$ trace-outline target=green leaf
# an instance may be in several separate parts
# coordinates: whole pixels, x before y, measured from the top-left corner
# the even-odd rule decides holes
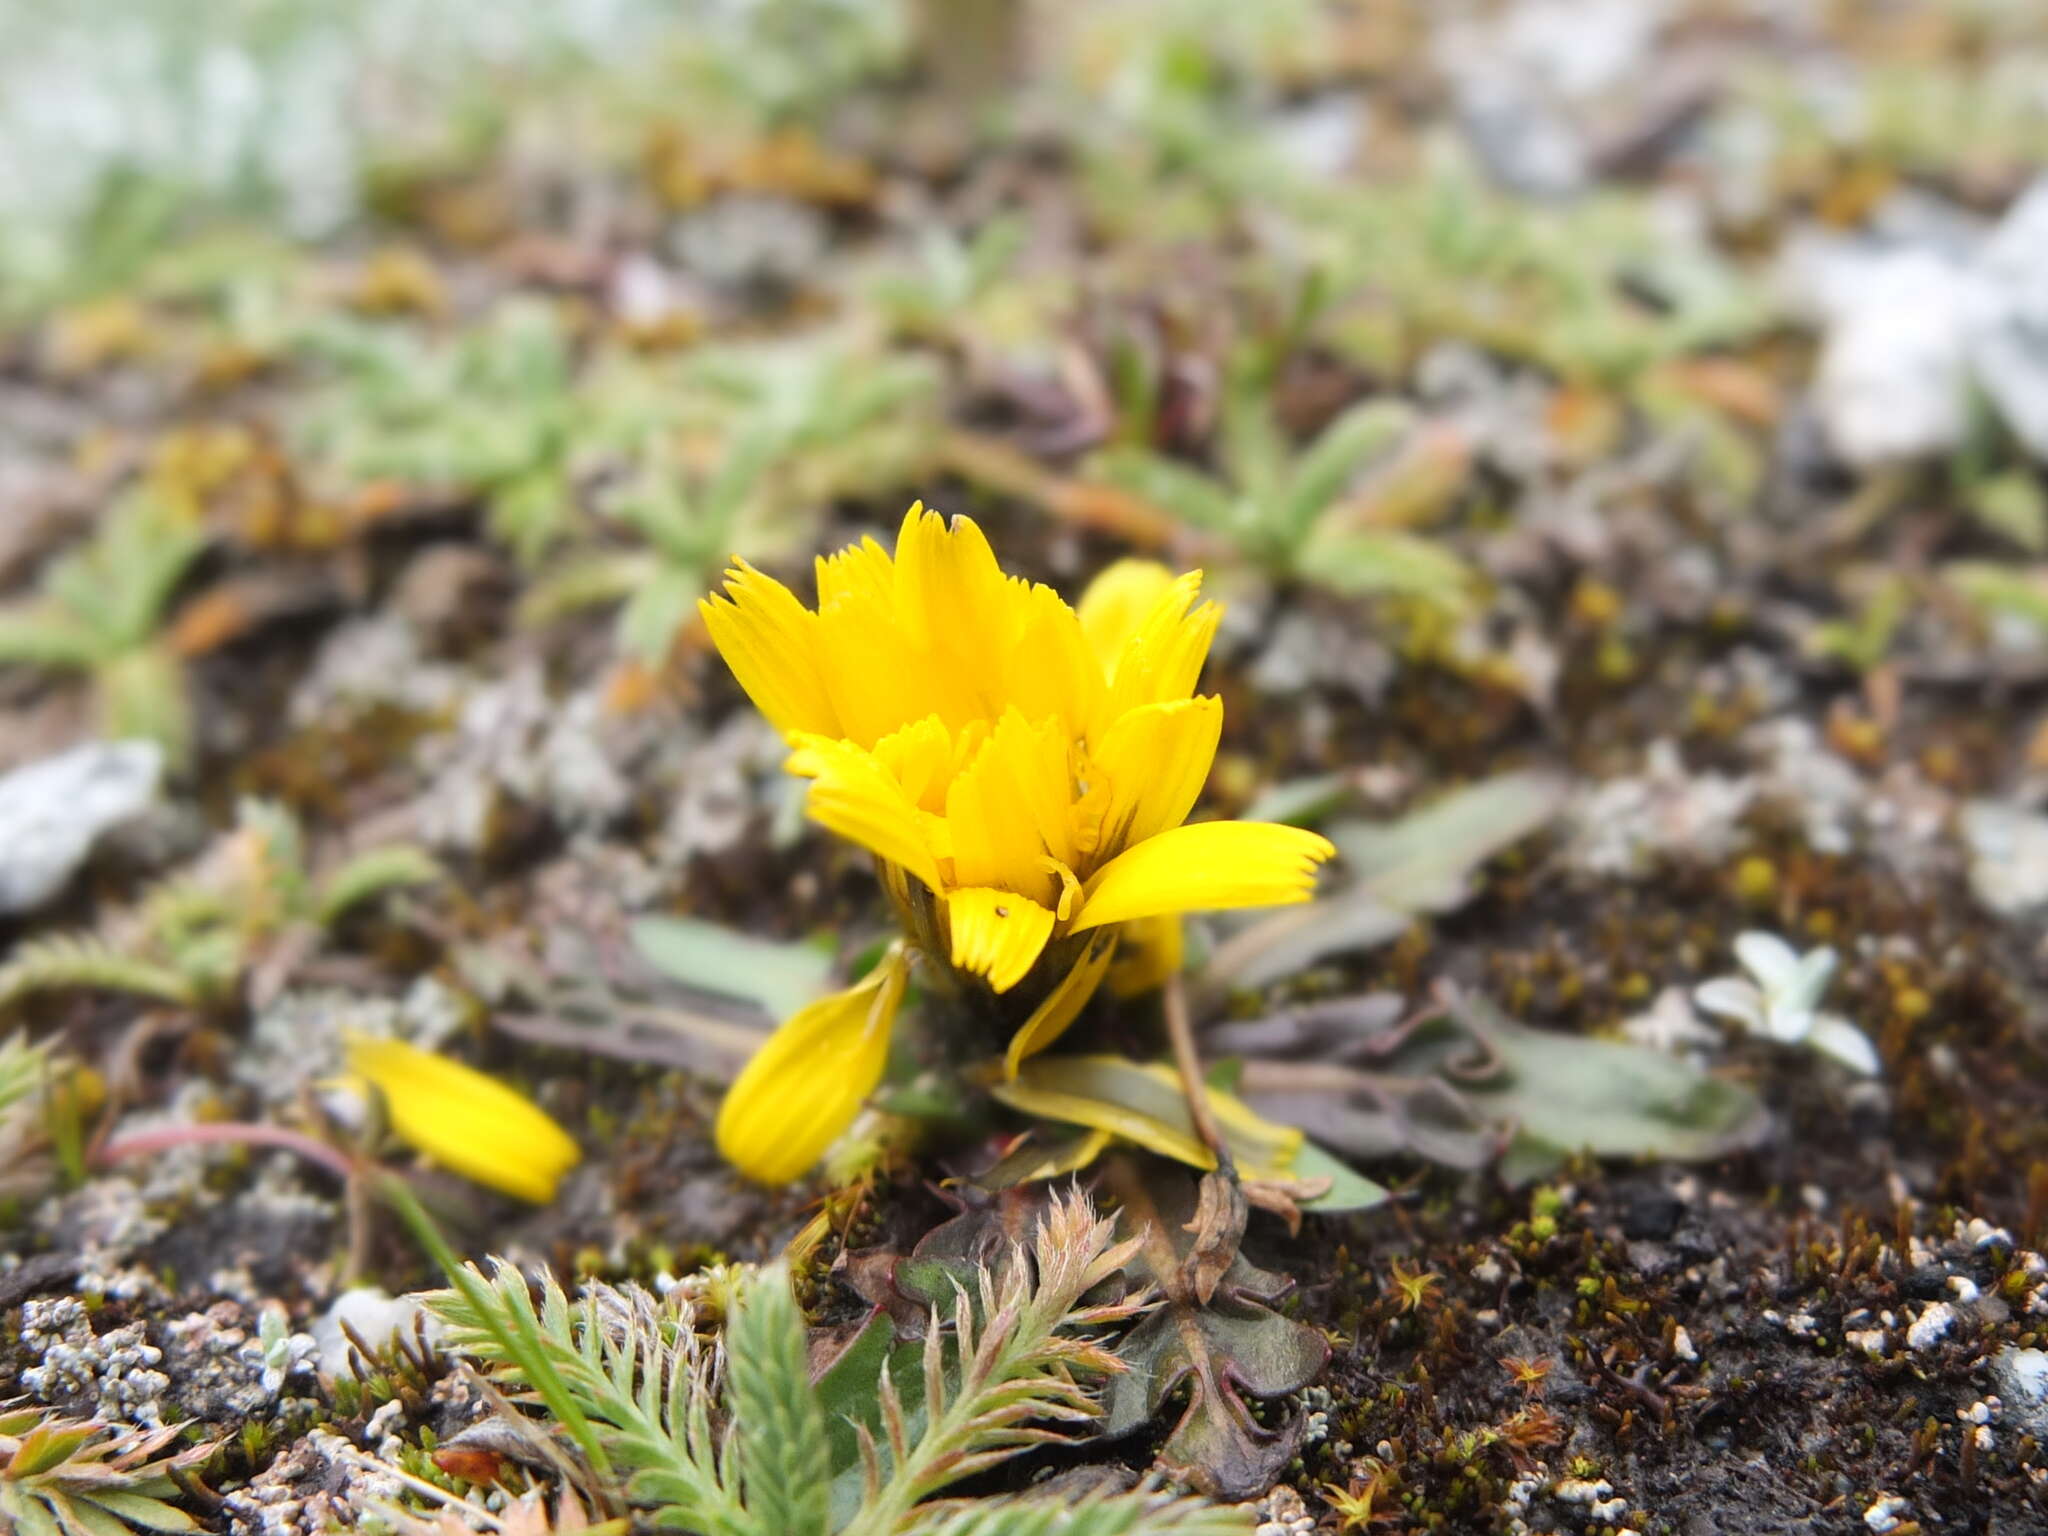
[[[1298,1203],[1302,1210],[1322,1214],[1333,1214],[1366,1210],[1384,1203],[1391,1197],[1386,1187],[1358,1173],[1338,1157],[1311,1141],[1304,1141],[1292,1164],[1291,1176],[1298,1180],[1331,1179],[1331,1189],[1319,1196],[1301,1199]]]
[[[699,570],[664,567],[648,575],[618,615],[618,637],[621,651],[650,665],[657,665],[665,658],[696,611],[696,603],[708,584]]]
[[[1243,811],[1242,820],[1274,822],[1310,828],[1317,826],[1349,796],[1353,783],[1351,774],[1339,772],[1280,781],[1266,786]]]
[[[2025,470],[2010,470],[1973,486],[1966,501],[1974,518],[1985,527],[2008,538],[2032,555],[2048,554],[2048,500],[2037,477]]]
[[[1305,579],[1347,596],[1397,596],[1421,599],[1447,609],[1458,610],[1471,606],[1475,587],[1474,573],[1459,557],[1441,545],[1407,532],[1374,529],[1358,530],[1323,529],[1310,536],[1296,555],[1295,570]]]
[[[1383,452],[1412,425],[1414,413],[1405,403],[1394,400],[1368,400],[1349,408],[1332,421],[1295,463],[1276,514],[1292,541],[1304,539],[1362,465]]]
[[[350,858],[321,883],[315,910],[316,922],[328,927],[359,905],[395,890],[434,883],[447,877],[444,868],[421,848],[405,844],[395,844],[367,850]]]
[[[1603,1157],[1660,1157],[1683,1161],[1707,1161],[1756,1142],[1767,1131],[1767,1117],[1753,1092],[1738,1084],[1707,1076],[1681,1059],[1647,1048],[1532,1029],[1508,1020],[1488,999],[1459,990],[1446,999],[1453,1016],[1496,1053],[1505,1070],[1496,1082],[1467,1088],[1489,1116],[1515,1129],[1501,1171],[1511,1184],[1546,1176],[1575,1151]]]
[[[1165,1500],[1153,1493],[1138,1491],[1122,1494],[1085,1496],[1077,1502],[1048,1494],[966,1501],[948,1508],[930,1508],[905,1529],[904,1536],[1251,1536],[1254,1517],[1248,1508],[1221,1507],[1196,1499]]]
[[[57,605],[39,604],[0,613],[0,663],[23,664],[54,670],[75,671],[93,669],[108,653],[108,639]]]
[[[1945,581],[1971,603],[1989,614],[2011,614],[2041,629],[2048,630],[2048,566],[2020,567],[1990,562],[1953,562],[1943,568],[1942,575]]]
[[[65,1463],[96,1435],[97,1427],[89,1423],[79,1424],[45,1423],[22,1437],[3,1472],[6,1477],[17,1480],[33,1478]]]
[[[1015,1080],[993,1083],[990,1094],[1019,1112],[1107,1132],[1198,1170],[1214,1166],[1215,1158],[1197,1135],[1180,1079],[1172,1067],[1110,1055],[1032,1057],[1022,1065]],[[1291,1175],[1302,1138],[1293,1128],[1263,1120],[1232,1096],[1207,1087],[1208,1099],[1236,1163],[1249,1178],[1284,1178]]]
[[[632,941],[643,958],[666,975],[698,991],[755,1004],[773,1020],[785,1019],[830,988],[831,955],[811,943],[784,943],[756,938],[722,926],[691,918],[661,916],[636,919],[631,928]]]
[[[1525,771],[1506,774],[1452,792],[1392,823],[1346,820],[1325,828],[1340,853],[1338,868],[1350,881],[1334,893],[1254,921],[1217,947],[1203,976],[1211,987],[1258,988],[1294,974],[1334,954],[1368,948],[1398,936],[1418,914],[1446,913],[1470,899],[1478,865],[1547,824],[1563,806],[1565,781],[1545,772]]]
[[[727,1335],[728,1387],[745,1507],[764,1536],[827,1536],[831,1458],[823,1413],[807,1379],[806,1338],[803,1319],[791,1292],[787,1271],[777,1265],[761,1272],[746,1292]]]
[[[1241,520],[1238,501],[1225,487],[1199,470],[1159,454],[1141,448],[1117,448],[1100,453],[1088,462],[1089,477],[1134,495],[1196,529],[1219,533],[1239,531]]]
[[[152,1531],[178,1533],[199,1530],[198,1523],[193,1517],[161,1500],[129,1492],[96,1489],[91,1496],[93,1502],[129,1525]]]
[[[175,770],[189,766],[193,747],[193,723],[185,673],[178,659],[163,645],[151,643],[103,662],[96,674],[103,734],[114,740],[145,739],[162,745],[168,765]]]

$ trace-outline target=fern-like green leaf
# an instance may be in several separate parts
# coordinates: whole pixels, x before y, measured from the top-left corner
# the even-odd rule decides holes
[[[112,740],[150,739],[163,747],[167,761],[174,770],[189,765],[193,748],[194,725],[183,667],[176,656],[162,645],[151,643],[120,653],[103,662],[95,671],[102,733]]]
[[[830,1449],[821,1405],[808,1379],[805,1329],[785,1272],[780,1266],[763,1271],[748,1290],[727,1334],[728,1392],[732,1413],[741,1430],[737,1438],[743,1496],[749,1516],[763,1536],[826,1536],[829,1526]]]
[[[34,993],[69,990],[94,990],[128,993],[182,1006],[195,1006],[199,998],[189,978],[171,967],[124,953],[93,936],[60,935],[23,942],[5,966],[0,966],[0,1006],[10,1005]]]
[[[396,844],[368,850],[351,858],[326,878],[319,888],[314,915],[321,927],[329,926],[358,905],[394,890],[433,883],[445,877],[442,866],[423,850],[412,845]]]
[[[35,1093],[47,1080],[51,1070],[48,1044],[31,1044],[23,1033],[17,1033],[0,1043],[0,1117]]]
[[[80,671],[94,668],[108,652],[106,638],[57,605],[45,603],[0,612],[0,663],[13,663],[60,671]]]

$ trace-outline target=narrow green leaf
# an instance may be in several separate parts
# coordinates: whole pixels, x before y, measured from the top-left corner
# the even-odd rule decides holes
[[[831,1458],[822,1407],[808,1380],[804,1321],[792,1294],[787,1271],[779,1265],[761,1271],[746,1292],[729,1327],[727,1393],[733,1418],[744,1505],[763,1536],[827,1536]]]
[[[773,1020],[786,1018],[828,989],[832,956],[812,944],[779,942],[757,938],[717,924],[689,917],[643,917],[632,924],[631,937],[639,953],[653,966],[679,982],[706,993],[755,1004]]]

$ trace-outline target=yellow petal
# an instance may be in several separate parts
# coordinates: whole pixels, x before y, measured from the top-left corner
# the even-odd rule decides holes
[[[726,575],[725,593],[701,599],[698,608],[715,646],[755,705],[783,732],[810,731],[838,735],[838,717],[821,677],[815,647],[816,617],[784,586],[738,558]]]
[[[1048,855],[1071,866],[1074,859],[1072,841],[1070,745],[1057,720],[1028,725],[1014,709],[1003,716],[968,766],[954,778],[946,798],[946,818],[952,841],[955,883],[961,886],[987,886],[1019,891],[1046,905],[1057,899],[1057,884],[1042,861]]]
[[[894,569],[890,554],[871,536],[831,554],[817,557],[815,564],[819,609],[842,604],[851,604],[886,613],[893,605]]]
[[[1169,568],[1155,561],[1127,558],[1116,561],[1099,573],[1085,590],[1078,605],[1078,622],[1105,678],[1112,676],[1126,644],[1167,590],[1174,585],[1175,577]]]
[[[1083,904],[1069,931],[1173,913],[1286,904],[1307,900],[1313,891],[1316,865],[1334,855],[1334,846],[1316,833],[1277,824],[1223,821],[1174,827],[1126,850],[1094,874],[1086,884]]]
[[[851,1122],[886,1067],[890,1035],[908,978],[908,959],[899,944],[857,985],[808,1005],[786,1020],[752,1058],[725,1096],[717,1121],[716,1141],[722,1155],[748,1177],[767,1183],[787,1183],[810,1169]]]
[[[1213,1168],[1215,1157],[1197,1135],[1178,1074],[1167,1064],[1137,1062],[1113,1055],[1042,1057],[1025,1064],[1014,1081],[992,1083],[990,1093],[1020,1112],[1109,1132],[1192,1167]],[[1265,1120],[1229,1093],[1208,1086],[1203,1093],[1240,1171],[1254,1178],[1286,1177],[1304,1142],[1299,1129]]]
[[[943,887],[925,816],[876,756],[850,743],[816,735],[799,735],[787,766],[791,773],[815,780],[806,800],[807,814],[815,821],[889,861],[898,864],[936,890]]]
[[[393,1131],[408,1144],[442,1166],[485,1185],[534,1203],[551,1201],[560,1178],[580,1160],[579,1148],[562,1127],[525,1097],[495,1079],[448,1058],[395,1040],[351,1034],[344,1039],[348,1069],[373,1085],[382,1096]]]
[[[948,894],[951,963],[955,968],[986,977],[996,993],[1008,992],[1031,971],[1052,932],[1054,912],[1029,899],[1006,890],[981,887],[955,890]]]
[[[1213,696],[1142,705],[1125,713],[1110,726],[1090,759],[1091,770],[1102,775],[1110,789],[1097,838],[1100,851],[1109,856],[1184,822],[1209,775],[1219,741],[1223,714],[1221,700]]]
[[[1203,575],[1199,571],[1183,574],[1166,588],[1129,637],[1118,656],[1105,709],[1104,723],[1113,722],[1125,711],[1148,703],[1187,698],[1192,694],[1222,614],[1216,603],[1195,604]]]
[[[1122,926],[1123,948],[1108,977],[1113,994],[1122,997],[1133,996],[1158,989],[1181,970],[1184,962],[1184,929],[1179,915],[1166,915],[1132,921]]]
[[[1055,716],[1064,722],[1070,736],[1083,739],[1096,730],[1106,697],[1105,672],[1084,635],[1077,614],[1052,589],[1039,584],[1028,588],[1019,601],[1023,616],[1019,636],[1003,664],[1003,693],[1009,704],[1033,722]]]
[[[816,654],[823,685],[838,714],[839,728],[830,732],[866,748],[909,723],[936,714],[953,723],[969,718],[979,707],[975,695],[960,696],[944,687],[951,674],[935,668],[903,631],[893,608],[848,598],[820,611],[816,625]]]
[[[1014,1079],[1023,1060],[1049,1047],[1069,1027],[1097,990],[1118,948],[1118,929],[1101,930],[1091,939],[1078,961],[1072,966],[1013,1035],[1006,1052],[1005,1075]]]

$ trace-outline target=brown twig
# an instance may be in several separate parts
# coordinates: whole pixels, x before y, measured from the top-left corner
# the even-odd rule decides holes
[[[1236,1172],[1228,1146],[1212,1112],[1195,1041],[1183,977],[1176,975],[1167,981],[1163,993],[1164,1016],[1171,1045],[1195,1132],[1217,1158],[1217,1171],[1234,1180]]]

